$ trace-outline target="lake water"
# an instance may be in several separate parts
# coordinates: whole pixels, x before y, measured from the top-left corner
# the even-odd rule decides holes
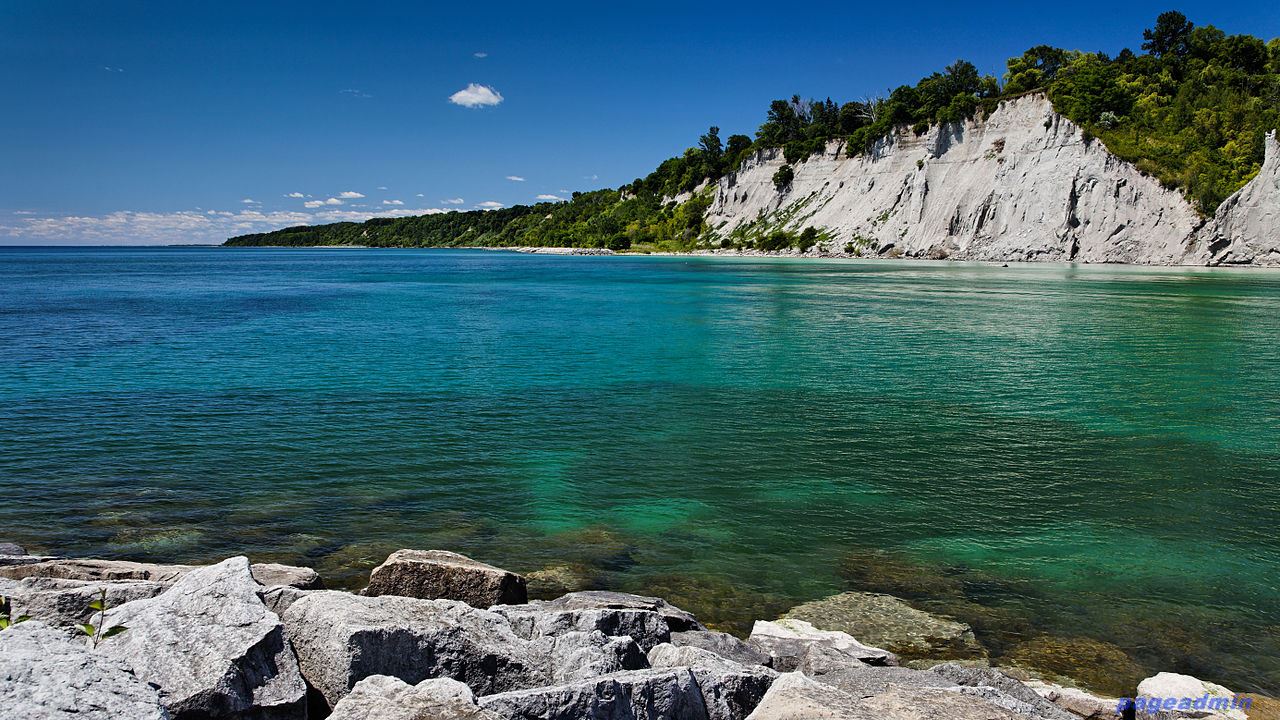
[[[221,249],[8,249],[0,249],[0,538],[50,552],[165,561],[205,561],[233,554],[316,566],[334,585],[356,587],[391,549],[449,548],[526,573],[550,567],[592,586],[663,594],[721,627],[741,632],[799,602],[850,589],[888,592],[972,623],[994,656],[1061,673],[1108,665],[1095,687],[1118,691],[1154,669],[1186,672],[1244,690],[1280,692],[1280,272],[672,257],[563,257],[480,251]]]

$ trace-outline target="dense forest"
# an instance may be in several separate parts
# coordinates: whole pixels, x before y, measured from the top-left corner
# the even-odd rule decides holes
[[[773,101],[754,138],[737,134],[722,139],[716,126],[700,137],[697,145],[660,164],[654,172],[619,188],[574,194],[569,202],[302,227],[230,238],[227,245],[508,246],[692,249],[706,233],[703,215],[712,200],[702,184],[722,178],[758,150],[781,147],[786,163],[773,179],[781,189],[791,182],[792,167],[839,140],[849,156],[864,152],[876,141],[896,132],[925,133],[931,124],[963,121],[992,111],[1001,100],[1032,92],[1045,92],[1057,110],[1103,142],[1110,151],[1180,192],[1205,216],[1256,174],[1263,160],[1265,133],[1280,126],[1280,38],[1267,42],[1249,35],[1229,35],[1210,25],[1197,27],[1179,12],[1165,12],[1143,34],[1139,53],[1125,48],[1116,57],[1039,45],[1008,61],[1005,77],[983,76],[974,65],[962,59],[910,86],[904,85],[884,95],[846,102],[792,98]],[[776,233],[758,241],[776,249],[789,244],[812,244],[813,235]]]

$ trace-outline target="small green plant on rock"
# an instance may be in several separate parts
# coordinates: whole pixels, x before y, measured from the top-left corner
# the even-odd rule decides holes
[[[23,622],[29,619],[29,616],[23,615],[13,618],[11,614],[12,611],[11,598],[0,595],[0,630],[4,630],[15,624]]]
[[[98,620],[97,625],[87,623],[77,626],[89,639],[91,646],[96,648],[101,641],[126,631],[127,627],[119,625],[104,629],[106,622],[106,615],[108,607],[105,588],[103,588],[98,599],[89,604],[90,609],[98,612]]]

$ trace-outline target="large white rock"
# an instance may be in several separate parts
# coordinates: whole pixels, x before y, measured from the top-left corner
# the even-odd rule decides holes
[[[328,720],[500,720],[496,714],[479,708],[472,692],[465,684],[448,678],[429,679],[412,686],[397,678],[381,675],[374,675],[361,680],[334,708]]]
[[[546,650],[516,635],[504,617],[452,600],[425,600],[394,596],[365,597],[336,591],[311,592],[293,602],[282,616],[289,636],[296,649],[303,674],[331,708],[361,680],[372,675],[387,675],[415,684],[430,677],[449,677],[467,684],[478,695],[545,684],[549,681]]]
[[[1198,679],[1192,676],[1166,672],[1161,672],[1140,682],[1137,688],[1137,717],[1159,720],[1174,720],[1182,718],[1202,718],[1206,717],[1235,720],[1247,720],[1247,713],[1235,705],[1237,694],[1223,686]],[[1160,704],[1160,709],[1154,709],[1156,704]]]
[[[837,631],[819,630],[810,623],[803,620],[784,618],[777,621],[755,621],[747,644],[772,657],[772,668],[786,673],[795,669],[810,645],[820,644],[861,662],[878,665],[897,665],[897,657],[883,649],[863,644],[845,632]]]
[[[129,629],[100,643],[98,652],[125,661],[142,679],[160,687],[163,702],[175,717],[230,718],[291,718],[304,716],[306,688],[279,618],[265,607],[258,594],[260,586],[253,580],[247,558],[235,557],[211,566],[188,571],[165,592],[156,597],[128,603],[108,611],[106,628],[122,625]]]
[[[17,624],[0,632],[0,717],[15,720],[166,720],[170,716],[161,704],[157,691],[137,678],[124,662],[88,651],[82,638],[72,639],[64,632],[33,620]]]
[[[478,699],[479,706],[509,720],[706,720],[708,715],[697,680],[688,668],[670,668],[633,671],[604,676],[564,685],[534,688],[486,696]]]
[[[1274,130],[1267,136],[1265,143],[1265,161],[1259,173],[1243,188],[1231,196],[1217,209],[1213,221],[1200,233],[1198,251],[1213,264],[1231,264],[1280,265],[1280,145]]]
[[[717,183],[706,221],[722,238],[763,218],[763,225],[798,231],[810,226],[827,229],[835,238],[827,249],[838,253],[850,242],[867,254],[1000,261],[1065,261],[1158,264],[1246,263],[1280,265],[1280,153],[1274,139],[1268,142],[1267,164],[1251,184],[1224,204],[1208,227],[1183,196],[1111,154],[1099,140],[1087,141],[1081,129],[1057,113],[1042,94],[1006,100],[985,120],[933,126],[923,137],[904,131],[877,142],[869,153],[848,159],[842,141],[831,142],[823,152],[793,166],[795,177],[790,187],[778,192],[771,177],[785,163],[780,150],[763,151]]]

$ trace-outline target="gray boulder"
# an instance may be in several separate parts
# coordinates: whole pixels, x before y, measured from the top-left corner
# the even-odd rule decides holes
[[[267,608],[278,616],[282,617],[288,608],[299,599],[313,592],[319,592],[314,590],[303,590],[287,585],[267,587],[260,594],[262,599]]]
[[[472,692],[465,684],[448,678],[429,679],[412,686],[397,678],[381,675],[374,675],[361,680],[334,708],[328,720],[500,720],[497,715],[479,708]]]
[[[44,577],[29,577],[15,582],[6,589],[0,589],[0,593],[12,596],[12,610],[14,615],[25,615],[57,625],[73,625],[96,622],[97,611],[90,608],[90,604],[100,599],[105,589],[108,609],[136,600],[153,598],[168,588],[171,584],[144,580],[98,581],[69,580]]]
[[[598,631],[591,632],[572,632],[536,641],[536,645],[545,649],[549,659],[548,675],[554,685],[630,670],[646,669],[649,665],[647,658],[630,636],[610,637]]]
[[[122,625],[129,629],[102,642],[97,651],[128,663],[141,679],[160,687],[162,700],[175,718],[192,717],[249,720],[304,717],[306,688],[279,619],[261,601],[246,558],[234,557],[217,564],[187,572],[167,590],[154,598],[134,601],[109,611],[105,628]]]
[[[679,632],[706,629],[692,614],[672,605],[661,598],[609,591],[582,591],[567,594],[544,604],[547,609],[556,610],[641,610],[655,612],[664,620],[671,632]]]
[[[661,644],[649,651],[648,656],[651,666],[656,669],[686,667],[692,670],[703,694],[704,705],[711,720],[743,720],[754,710],[778,675],[773,670],[757,665],[745,666],[702,648]]]
[[[86,581],[145,580],[160,582],[174,582],[195,567],[180,565],[165,565],[127,561],[87,559],[44,559],[39,562],[0,567],[0,577],[15,579],[38,577]]]
[[[716,631],[692,630],[693,631],[674,632],[670,633],[670,643],[678,647],[695,647],[703,649],[744,665],[756,665],[771,666],[772,657],[730,634]]]
[[[1246,720],[1247,712],[1234,702],[1238,694],[1221,685],[1201,680],[1192,676],[1167,672],[1161,672],[1138,683],[1136,700],[1136,717],[1154,720],[1180,720],[1184,718],[1210,718],[1214,720]]]
[[[1025,684],[1046,700],[1077,718],[1088,720],[1114,720],[1118,713],[1119,699],[1096,696],[1078,689],[1031,679]]]
[[[751,646],[772,658],[772,667],[781,672],[790,672],[797,668],[801,658],[812,644],[822,645],[842,653],[850,658],[864,663],[878,665],[898,665],[897,657],[889,651],[863,644],[845,632],[821,630],[804,621],[785,618],[777,621],[756,621],[747,642]]]
[[[1073,715],[1060,708],[1030,687],[998,670],[990,668],[969,667],[953,663],[946,663],[932,667],[930,672],[940,676],[972,693],[976,694],[999,706],[1021,715],[1049,720],[1077,720]]]
[[[797,672],[790,672],[778,676],[747,720],[885,720],[878,715],[861,707],[858,699],[833,687],[819,682]]]
[[[942,676],[929,671],[893,666],[875,666],[869,665],[827,646],[814,645],[809,647],[801,658],[797,669],[804,674],[857,698],[865,698],[884,692],[892,686],[919,688],[933,687],[938,688],[952,687],[955,683]]]
[[[413,684],[432,677],[449,677],[467,684],[476,694],[487,694],[547,683],[547,653],[514,633],[504,617],[457,601],[416,599],[396,596],[367,597],[332,591],[314,591],[294,601],[282,618],[300,661],[303,676],[331,708],[361,680],[372,675],[388,675]]]
[[[804,720],[821,718],[829,720],[1026,720],[982,698],[945,688],[913,687],[891,684],[881,691],[866,697],[859,697],[799,673],[789,673],[779,676],[748,720]],[[883,670],[888,668],[869,668]]]
[[[27,551],[21,546],[17,544],[8,542],[0,542],[0,556],[12,556],[16,557],[28,555]]]
[[[528,601],[526,580],[521,576],[452,552],[437,550],[424,551],[404,549],[394,552],[383,563],[371,572],[369,584],[361,593],[368,596],[392,595],[422,599],[442,599],[457,600],[479,608],[502,604],[522,604]]]
[[[495,606],[490,611],[507,618],[516,634],[527,639],[555,637],[566,633],[599,631],[608,636],[629,636],[646,652],[653,647],[670,640],[670,630],[662,616],[652,610],[593,608],[571,609],[555,605],[559,601],[545,602],[536,601],[527,605]]]
[[[65,633],[33,619],[0,631],[0,716],[17,720],[168,720],[169,714],[161,704],[156,690],[135,676],[128,666],[118,660],[90,652],[82,639],[72,639]]]
[[[544,687],[502,693],[478,698],[479,706],[509,720],[706,720],[708,715],[697,680],[687,667],[643,670],[613,674],[564,685]]]
[[[314,569],[274,563],[256,563],[251,566],[251,573],[254,580],[261,585],[267,587],[285,586],[303,590],[323,589],[324,585],[318,573]]]
[[[910,658],[960,659],[985,657],[986,653],[967,624],[916,609],[898,598],[877,593],[847,592],[797,606],[786,613],[785,618],[805,621],[822,630],[841,631],[872,645],[884,648],[898,655]]]

